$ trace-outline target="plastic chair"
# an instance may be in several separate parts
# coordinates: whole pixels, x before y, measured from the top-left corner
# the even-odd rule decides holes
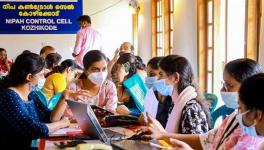
[[[210,113],[213,113],[215,109],[218,102],[218,100],[217,96],[211,93],[204,93],[204,95],[205,99],[209,102],[211,106],[210,107]]]
[[[215,127],[215,123],[218,118],[222,117],[223,120],[229,115],[234,112],[235,109],[229,108],[224,105],[222,106],[217,109],[212,113],[211,112],[212,121],[213,119],[213,124]]]

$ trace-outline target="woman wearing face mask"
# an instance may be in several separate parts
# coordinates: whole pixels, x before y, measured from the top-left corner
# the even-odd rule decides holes
[[[203,133],[209,131],[210,121],[208,113],[208,108],[205,107],[205,100],[202,98],[194,84],[193,79],[193,74],[191,66],[187,59],[181,56],[177,55],[169,55],[161,60],[159,66],[163,75],[164,73],[164,79],[157,81],[154,86],[161,95],[167,96],[171,96],[172,100],[174,104],[173,108],[169,116],[167,124],[165,130],[172,133],[184,133],[188,134]]]
[[[165,57],[154,57],[148,62],[147,67],[147,76],[149,76],[145,78],[146,85],[148,86],[149,90],[145,98],[144,106],[145,108],[145,112],[153,112],[153,115],[152,113],[151,115],[157,119],[161,124],[165,129],[167,123],[168,117],[173,107],[171,96],[164,96],[160,94],[157,90],[154,85],[156,84],[157,80],[160,80],[164,78],[162,72],[160,72],[159,67],[159,62]],[[154,106],[155,102],[156,104],[158,100],[158,105],[156,106]],[[155,98],[153,98],[153,93],[155,96]],[[153,111],[154,108],[157,111]]]
[[[89,96],[81,97],[75,99],[80,100],[84,102],[102,107],[112,112],[116,112],[117,102],[117,95],[116,88],[113,82],[109,80],[106,79],[107,75],[107,68],[106,57],[103,53],[98,50],[92,50],[88,52],[87,52],[83,60],[84,67],[85,69],[83,73],[79,78],[79,79],[74,82],[70,84],[69,89],[71,90],[78,91],[83,90],[88,91]],[[68,108],[67,114],[72,117],[72,113]]]
[[[134,101],[132,97],[128,92],[128,91],[125,86],[124,88],[123,82],[128,79],[139,72],[137,72],[138,69],[143,70],[144,70],[145,65],[138,61],[137,57],[132,54],[128,53],[121,55],[119,59],[117,61],[116,68],[117,66],[116,75],[117,80],[116,82],[118,94],[118,98],[119,102],[125,104],[123,105],[118,106],[117,111],[118,113],[123,114],[129,115],[139,116],[141,112],[139,110]],[[144,79],[144,77],[141,78]]]
[[[207,150],[207,149],[216,150],[228,150],[226,149],[239,150],[243,149],[246,150],[256,150],[260,149],[261,145],[264,141],[264,103],[260,100],[264,99],[263,93],[264,83],[264,73],[260,73],[252,76],[245,80],[242,84],[239,91],[239,102],[238,100],[239,108],[238,106],[239,111],[227,117],[219,128],[214,129],[203,135],[194,135],[178,134],[164,133],[156,132],[155,128],[149,128],[152,132],[152,138],[160,139],[164,139],[168,141],[175,139],[180,140],[187,143],[180,143],[179,147],[186,147],[187,149],[191,149],[190,146],[196,150],[202,149]],[[154,121],[150,115],[149,117],[150,120]]]
[[[225,65],[223,76],[224,81],[223,86],[221,90],[221,96],[223,101],[226,106],[227,107],[235,110],[238,106],[238,91],[242,82],[249,77],[255,74],[263,72],[261,65],[260,65],[255,61],[250,59],[244,58],[242,59],[238,59],[231,61]]]
[[[0,149],[30,149],[31,141],[38,138],[47,136],[58,129],[63,128],[69,126],[69,122],[66,118],[61,119],[62,116],[66,107],[64,99],[69,97],[70,93],[69,91],[63,93],[63,96],[54,110],[50,111],[40,102],[36,93],[31,91],[36,87],[39,79],[44,78],[44,70],[45,62],[43,58],[36,54],[32,53],[25,53],[18,56],[15,61],[10,71],[9,75],[5,79],[6,87],[1,87],[5,89],[0,91],[0,120],[1,118],[0,127],[1,131],[0,144]]]

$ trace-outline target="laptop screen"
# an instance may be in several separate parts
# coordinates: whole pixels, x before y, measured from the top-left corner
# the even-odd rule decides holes
[[[97,119],[96,116],[93,111],[90,105],[88,103],[87,106],[87,113],[89,117],[93,123],[95,127],[101,138],[104,142],[108,142],[107,137],[105,133]]]
[[[81,128],[84,133],[88,134],[88,136],[93,136],[97,138],[100,138],[104,143],[108,142],[107,136],[106,135],[98,121],[90,105],[88,104],[78,102],[70,100],[66,100],[73,114],[76,119],[78,124]]]

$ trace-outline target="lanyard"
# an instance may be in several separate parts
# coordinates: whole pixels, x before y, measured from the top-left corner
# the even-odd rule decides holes
[[[233,124],[236,118],[235,116],[228,125],[224,132],[223,136],[221,138],[219,143],[218,144],[216,149],[217,149],[223,144],[224,140],[230,136],[239,125],[237,122],[231,129],[231,127]]]

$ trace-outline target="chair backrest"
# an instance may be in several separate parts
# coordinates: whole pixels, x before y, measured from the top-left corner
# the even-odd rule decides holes
[[[221,117],[223,118],[221,119],[224,119],[229,115],[234,112],[235,109],[229,108],[224,105],[222,106],[217,109],[212,113],[211,114],[212,119],[213,121],[213,125],[215,125],[216,120]]]
[[[206,100],[210,103],[210,113],[213,113],[215,109],[218,102],[218,99],[216,95],[211,93],[204,93],[204,96]]]

